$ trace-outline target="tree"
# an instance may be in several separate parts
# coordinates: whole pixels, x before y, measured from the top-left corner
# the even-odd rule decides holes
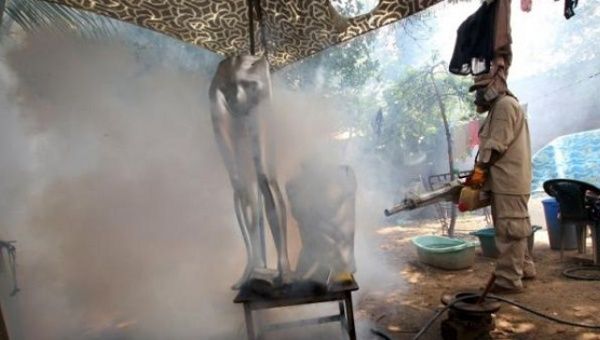
[[[373,111],[372,90],[369,90],[369,84],[377,83],[381,73],[380,61],[372,55],[377,42],[375,32],[371,32],[364,35],[323,51],[318,54],[289,66],[278,72],[286,82],[289,88],[295,91],[305,91],[319,93],[325,97],[343,99],[338,102],[343,106],[340,110],[347,113],[339,123],[338,130],[348,132],[352,135],[357,133],[360,127],[368,123],[368,118],[364,113]]]
[[[452,180],[457,170],[454,166],[454,156],[452,146],[452,138],[450,132],[450,124],[475,117],[476,114],[472,106],[468,103],[471,99],[468,90],[469,83],[468,79],[450,75],[445,64],[437,61],[435,54],[430,63],[416,70],[408,69],[395,85],[386,92],[387,111],[386,124],[383,135],[384,151],[392,154],[403,155],[408,151],[426,152],[439,148],[434,137],[438,132],[440,127],[443,126],[446,138],[448,161],[448,171]],[[456,210],[452,205],[450,223],[447,229],[448,235],[453,236],[456,217]],[[397,160],[401,163],[402,159]]]
[[[469,83],[468,79],[450,75],[435,56],[430,63],[418,69],[407,68],[390,88],[385,91],[386,117],[386,125],[384,129],[385,145],[389,152],[397,152],[396,148],[405,149],[430,149],[436,147],[432,144],[433,136],[437,133],[442,121],[440,116],[433,113],[443,110],[449,123],[468,120],[476,115],[470,103],[471,97],[468,92]]]

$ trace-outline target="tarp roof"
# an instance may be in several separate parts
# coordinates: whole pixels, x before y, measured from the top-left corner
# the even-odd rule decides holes
[[[533,157],[533,169],[532,192],[543,192],[543,183],[548,180],[552,179],[561,178],[573,179],[586,182],[596,186],[600,186],[600,150],[597,145],[600,145],[600,129],[596,129],[567,135],[557,138],[535,153]]]
[[[180,40],[197,45],[224,56],[251,53],[250,33],[254,33],[253,45],[257,54],[262,54],[264,50],[261,39],[267,43],[267,59],[274,69],[280,68],[332,46],[406,17],[433,5],[442,0],[380,0],[378,5],[369,13],[351,18],[342,17],[327,0],[135,0],[44,0],[51,2],[89,11],[163,33]],[[249,15],[251,6],[253,15]]]

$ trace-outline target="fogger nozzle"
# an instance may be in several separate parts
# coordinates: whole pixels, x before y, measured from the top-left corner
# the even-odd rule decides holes
[[[464,184],[459,179],[445,183],[441,188],[421,194],[409,194],[401,203],[396,205],[389,209],[385,209],[384,212],[385,216],[389,216],[407,210],[411,210],[440,202],[448,201],[457,202]]]

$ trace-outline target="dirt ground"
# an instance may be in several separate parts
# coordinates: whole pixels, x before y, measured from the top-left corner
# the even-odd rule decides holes
[[[440,222],[432,220],[406,223],[382,228],[377,231],[381,252],[399,276],[396,282],[375,291],[362,292],[357,303],[356,320],[360,324],[368,320],[374,323],[373,327],[383,331],[393,339],[411,339],[432,316],[441,305],[440,299],[443,294],[477,290],[482,290],[493,269],[494,260],[483,256],[478,248],[474,266],[467,270],[447,271],[431,267],[419,262],[415,249],[410,240],[416,235],[441,234]],[[571,265],[582,262],[579,258],[590,259],[589,248],[587,256],[578,255],[576,251],[566,251],[564,263],[560,261],[559,252],[550,249],[545,223],[540,217],[540,211],[533,209],[531,222],[544,226],[536,234],[533,254],[538,273],[537,279],[526,282],[525,293],[505,297],[528,306],[533,309],[562,319],[584,323],[600,325],[600,282],[572,280],[561,275],[561,271]],[[510,306],[504,303],[496,316],[496,329],[493,333],[494,339],[600,339],[600,332],[557,324]],[[485,224],[483,217],[461,217],[456,226],[457,234],[469,236],[468,232],[482,228]],[[422,339],[439,339],[441,316]],[[372,334],[368,336],[363,332],[362,338],[375,339],[381,338]]]

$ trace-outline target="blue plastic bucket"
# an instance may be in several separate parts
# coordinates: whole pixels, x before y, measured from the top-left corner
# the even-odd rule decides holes
[[[480,242],[481,247],[483,256],[487,257],[496,258],[498,257],[499,253],[498,249],[496,248],[495,239],[495,232],[494,228],[486,228],[470,233],[470,234],[478,237]]]
[[[499,256],[499,252],[496,246],[495,234],[495,230],[492,226],[487,228],[481,229],[470,233],[470,235],[478,236],[482,251],[482,255],[485,257],[496,258]],[[541,226],[534,225],[532,228],[532,233],[528,240],[528,246],[530,251],[533,251],[534,239],[535,232],[543,228]]]
[[[560,211],[558,203],[555,198],[550,198],[542,200],[542,201],[550,245],[551,250],[560,250],[560,222],[558,218],[558,215]],[[564,243],[564,250],[570,250],[577,249],[577,240],[575,228],[568,228],[565,230]]]

